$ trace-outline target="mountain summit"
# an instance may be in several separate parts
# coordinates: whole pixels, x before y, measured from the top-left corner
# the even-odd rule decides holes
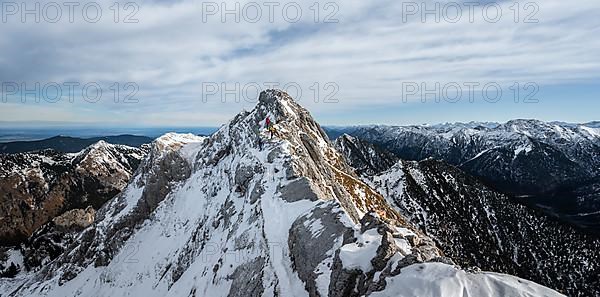
[[[168,134],[154,141],[149,153],[124,191],[99,210],[94,223],[80,233],[77,241],[63,254],[37,271],[21,274],[11,280],[0,280],[0,293],[13,296],[437,296],[442,292],[480,296],[562,296],[556,292],[531,282],[510,276],[490,273],[468,273],[453,265],[453,261],[445,257],[432,241],[411,225],[387,203],[384,197],[359,180],[308,112],[283,91],[271,90],[261,93],[256,107],[251,111],[243,111],[208,138],[189,135]],[[273,123],[273,135],[265,129],[266,117]]]

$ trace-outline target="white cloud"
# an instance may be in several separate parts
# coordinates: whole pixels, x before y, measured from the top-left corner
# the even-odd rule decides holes
[[[501,3],[504,13],[499,23],[486,23],[477,9],[474,24],[464,14],[459,23],[431,22],[421,23],[414,15],[407,24],[402,22],[402,4],[398,1],[381,1],[373,2],[354,0],[339,2],[338,24],[313,23],[310,7],[314,1],[300,1],[304,14],[300,23],[290,24],[277,11],[274,24],[269,22],[266,15],[256,25],[245,22],[220,22],[218,15],[208,17],[209,23],[202,22],[202,1],[182,1],[170,3],[144,1],[139,3],[141,10],[136,16],[140,22],[136,24],[114,24],[108,3],[103,3],[104,13],[101,23],[91,24],[80,20],[72,24],[63,21],[56,24],[11,22],[2,24],[0,38],[0,81],[25,81],[136,82],[140,87],[140,104],[116,106],[109,101],[93,106],[97,111],[96,119],[117,114],[137,121],[144,116],[135,113],[143,110],[148,117],[157,121],[184,125],[218,123],[250,104],[201,104],[203,82],[260,83],[276,81],[281,83],[296,82],[303,87],[303,103],[312,110],[324,114],[342,108],[392,103],[399,100],[403,82],[497,82],[509,85],[513,82],[535,82],[541,85],[583,81],[600,78],[600,51],[598,1],[580,0],[576,4],[557,0],[538,2],[537,24],[514,22],[510,6],[512,1]],[[339,87],[340,104],[313,103],[311,86],[318,81],[321,87],[328,82],[335,82]],[[23,112],[16,113],[25,120],[34,115],[26,110],[34,107],[19,105]],[[3,118],[13,111],[12,107],[0,110]],[[321,8],[320,18],[328,13]],[[521,11],[521,18],[525,17],[527,11]],[[329,93],[322,89],[321,97]]]

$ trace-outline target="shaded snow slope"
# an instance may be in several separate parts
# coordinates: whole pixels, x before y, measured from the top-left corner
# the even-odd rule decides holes
[[[572,296],[594,296],[600,294],[600,284],[597,277],[600,272],[600,253],[596,247],[600,245],[600,240],[585,234],[570,226],[562,224],[553,219],[519,204],[490,188],[458,169],[441,161],[427,160],[421,162],[401,161],[389,170],[372,178],[372,186],[383,194],[396,209],[433,238],[447,255],[464,267],[477,266],[485,270],[501,272],[523,277],[562,291]]]

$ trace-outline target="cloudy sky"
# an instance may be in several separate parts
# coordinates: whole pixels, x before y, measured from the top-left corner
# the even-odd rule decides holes
[[[0,79],[1,83],[0,120],[4,124],[43,125],[53,122],[77,125],[154,126],[218,126],[243,109],[251,109],[256,99],[257,89],[275,85],[285,89],[313,113],[322,124],[333,125],[382,123],[387,124],[414,124],[465,121],[504,121],[514,118],[532,118],[578,122],[599,120],[600,100],[600,4],[597,0],[518,2],[485,2],[469,6],[468,2],[379,0],[309,1],[215,1],[123,1],[116,5],[111,1],[82,1],[71,7],[45,1],[28,1],[2,1],[2,21],[0,25]],[[98,85],[102,90],[101,96],[95,91]]]

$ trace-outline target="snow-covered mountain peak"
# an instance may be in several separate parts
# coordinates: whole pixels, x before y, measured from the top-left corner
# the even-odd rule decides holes
[[[270,89],[262,92],[259,96],[258,103],[257,107],[265,107],[268,109],[278,109],[278,112],[293,114],[297,109],[304,109],[299,105],[297,104],[291,96],[285,92],[280,90]]]
[[[151,147],[152,156],[155,158],[154,162],[161,160],[166,154],[175,153],[184,158],[186,162],[192,166],[194,162],[196,155],[203,145],[207,137],[203,136],[199,136],[191,134],[172,133],[167,133],[156,139],[152,142]]]
[[[99,140],[99,141],[95,143],[90,146],[92,148],[101,148],[110,146],[110,144],[103,140]]]
[[[508,126],[534,126],[545,125],[546,123],[542,121],[534,119],[513,119],[501,125]]]
[[[287,93],[277,90],[267,90],[260,94],[258,103],[252,111],[241,113],[209,138],[207,145],[197,159],[196,168],[203,168],[230,154],[240,154],[245,156],[245,162],[271,167],[275,158],[280,157],[283,163],[276,169],[284,171],[288,180],[302,177],[308,180],[311,188],[315,189],[319,200],[335,199],[340,202],[353,221],[357,222],[363,214],[377,209],[393,219],[398,219],[396,214],[386,206],[383,198],[358,179],[351,168],[346,163],[341,155],[337,152],[320,126],[312,117],[309,112],[294,101]],[[266,129],[266,118],[270,120],[274,129],[272,133]],[[260,142],[264,143],[264,149],[260,150]]]
[[[308,134],[316,140],[322,146],[328,143],[326,135],[318,124],[314,120],[308,111],[297,103],[285,92],[278,90],[268,90],[261,93],[256,107],[250,113],[242,113],[231,122],[230,125],[239,123],[246,126],[241,128],[247,128],[256,133],[258,128],[265,129],[267,117],[274,126],[275,130],[281,139],[288,140],[291,132],[296,134],[303,133]],[[236,120],[242,115],[243,120]]]
[[[146,148],[139,149],[130,147],[123,145],[117,145],[108,143],[101,140],[86,148],[78,153],[72,154],[73,158],[71,162],[75,167],[77,173],[95,176],[107,184],[115,185],[119,189],[123,189],[131,177],[132,169],[136,167],[145,154]]]
[[[155,138],[154,145],[158,146],[157,150],[178,150],[185,145],[189,143],[202,142],[206,137],[197,136],[193,134],[186,134],[174,133],[170,132],[172,133],[167,133],[156,139]]]

